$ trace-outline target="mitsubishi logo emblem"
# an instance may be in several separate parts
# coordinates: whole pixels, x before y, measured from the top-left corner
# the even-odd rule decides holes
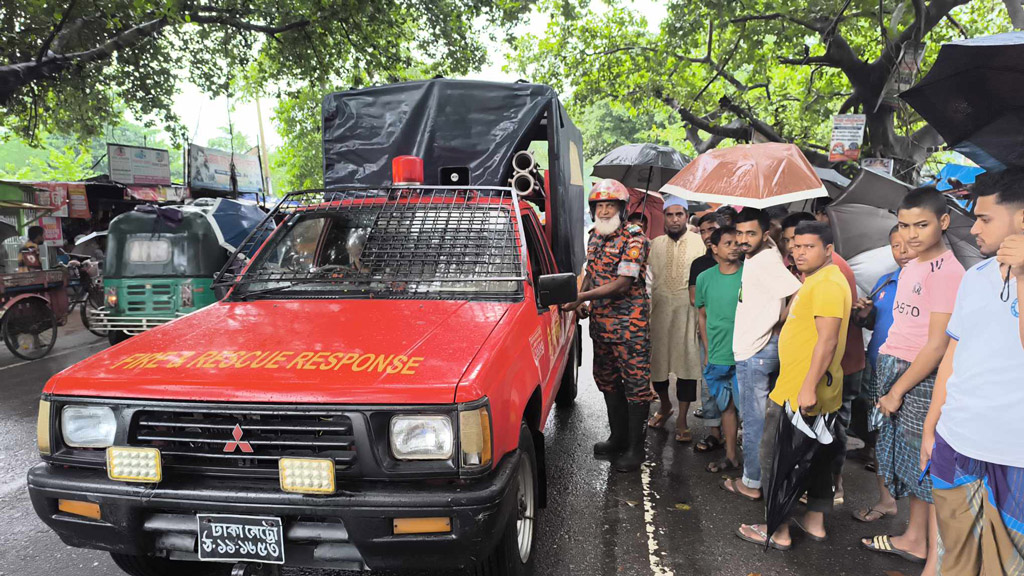
[[[237,447],[244,453],[253,453],[253,449],[249,442],[240,440],[243,434],[243,432],[240,426],[237,423],[232,432],[233,441],[227,442],[223,451],[227,453],[233,453]]]

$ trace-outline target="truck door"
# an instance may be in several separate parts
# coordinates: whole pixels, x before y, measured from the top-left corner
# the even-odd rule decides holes
[[[546,390],[555,383],[558,373],[559,363],[567,343],[566,332],[568,328],[567,313],[562,312],[558,306],[541,307],[536,300],[536,288],[533,293],[538,316],[538,326],[531,334],[531,346],[535,351],[534,356],[537,360],[542,385]],[[549,248],[536,215],[532,209],[528,208],[521,211],[528,256],[530,261],[530,273],[532,286],[536,287],[538,278],[542,275],[556,273],[557,269],[553,256]]]

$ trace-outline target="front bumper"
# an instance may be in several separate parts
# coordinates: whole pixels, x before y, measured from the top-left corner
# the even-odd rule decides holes
[[[113,315],[111,310],[104,307],[97,310],[87,309],[87,314],[89,318],[90,327],[97,330],[122,331],[130,335],[136,335],[150,329],[169,322],[185,315],[181,313],[175,313],[169,316],[119,316]]]
[[[492,551],[515,509],[515,490],[511,490],[519,464],[518,452],[505,457],[489,476],[470,482],[367,482],[340,486],[336,494],[324,497],[282,493],[273,482],[240,484],[240,479],[197,477],[166,480],[155,488],[110,481],[104,471],[37,464],[28,473],[28,491],[37,514],[67,545],[125,554],[158,556],[178,560],[196,560],[196,513],[218,513],[281,517],[284,523],[286,561],[289,566],[347,569],[465,568],[481,561]],[[393,535],[393,518],[451,517],[451,534]],[[103,520],[95,521],[58,511],[58,498],[99,503]]]

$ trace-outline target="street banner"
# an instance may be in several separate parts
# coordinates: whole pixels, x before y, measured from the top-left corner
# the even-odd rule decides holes
[[[927,43],[910,41],[904,44],[902,53],[895,68],[888,79],[881,102],[890,107],[899,107],[901,101],[898,97],[899,94],[909,89],[915,84],[927,47]]]
[[[115,182],[127,185],[171,185],[169,152],[164,149],[147,148],[107,143],[108,170],[110,179]]]
[[[231,192],[231,170],[232,156],[231,152],[194,145],[189,145],[189,187],[195,189]],[[235,153],[233,157],[237,184],[237,193],[263,193],[263,179],[258,155]]]
[[[89,210],[88,202],[86,193],[85,184],[77,183],[70,183],[67,189],[69,218],[87,219],[91,218],[91,214]]]
[[[48,206],[53,210],[48,216],[59,217],[68,217],[69,213],[68,208],[68,183],[60,182],[40,182],[32,184],[36,188],[35,195],[35,203],[42,206]]]
[[[54,247],[60,247],[64,245],[60,218],[51,216],[47,216],[39,219],[39,225],[43,227],[44,231],[44,245]]]
[[[892,176],[894,168],[894,160],[891,158],[863,158],[861,161],[861,168],[875,171],[887,175]]]
[[[851,161],[855,162],[860,158],[866,121],[866,115],[860,114],[833,115],[833,122],[829,158],[829,162]]]

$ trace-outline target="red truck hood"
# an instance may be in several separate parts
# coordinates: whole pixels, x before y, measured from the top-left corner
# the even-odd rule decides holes
[[[48,382],[45,392],[63,395],[172,400],[294,403],[425,404],[454,402],[456,385],[490,333],[511,305],[485,302],[369,300],[266,300],[215,304],[172,323],[134,337],[68,368]]]

